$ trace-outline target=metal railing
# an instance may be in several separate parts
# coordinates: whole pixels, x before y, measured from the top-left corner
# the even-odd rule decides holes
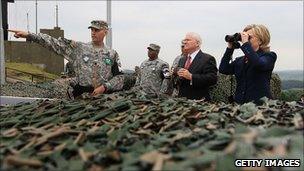
[[[6,67],[5,68],[5,80],[7,79],[8,75],[8,70],[14,71],[18,72],[22,74],[29,75],[29,76],[31,80],[31,82],[34,82],[35,81],[34,78],[36,78],[36,79],[36,83],[38,79],[39,80],[38,82],[50,80],[54,80],[54,78],[47,77],[45,74],[35,74],[27,72],[12,68]],[[10,76],[10,78],[11,78],[23,81],[29,81],[27,80],[23,79],[19,79],[21,78],[16,76],[14,77],[15,76]]]

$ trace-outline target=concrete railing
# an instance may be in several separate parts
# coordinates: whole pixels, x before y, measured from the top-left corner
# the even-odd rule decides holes
[[[5,80],[8,76],[8,70],[10,70],[18,72],[24,74],[29,75],[30,78],[32,82],[34,82],[34,78],[41,79],[44,81],[50,80],[54,80],[55,79],[45,76],[47,75],[41,74],[35,74],[19,70],[7,67],[5,67]],[[18,77],[16,77],[10,76],[15,79],[20,80],[27,81],[22,79],[21,79]]]

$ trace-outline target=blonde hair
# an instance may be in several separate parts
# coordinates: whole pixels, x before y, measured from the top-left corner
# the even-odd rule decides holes
[[[260,49],[265,52],[269,52],[270,50],[270,45],[269,47],[270,39],[270,34],[268,30],[264,25],[258,24],[250,24],[252,25],[247,25],[244,29],[243,31],[245,32],[249,30],[253,30],[252,31],[254,35],[255,36],[260,40],[261,44],[259,46]]]

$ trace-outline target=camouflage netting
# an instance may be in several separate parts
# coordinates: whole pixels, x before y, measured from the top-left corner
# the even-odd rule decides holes
[[[1,107],[0,124],[1,128],[0,145],[0,156],[1,170],[136,170],[239,170],[247,168],[234,168],[234,160],[244,158],[251,159],[282,158],[300,159],[301,167],[278,168],[282,170],[304,170],[303,157],[304,105],[298,102],[265,101],[264,105],[258,107],[251,103],[240,105],[236,105],[187,100],[183,98],[171,98],[161,97],[157,98],[145,97],[141,93],[128,91],[80,101],[68,101],[64,100],[50,101],[41,101],[19,104],[15,106]],[[250,168],[254,170],[259,168]]]
[[[63,98],[67,98],[66,93],[68,81],[64,79],[59,79],[54,82],[42,83],[37,84],[31,83],[20,83],[1,85],[1,95],[17,96],[26,97],[31,97],[52,98],[56,98],[60,99]],[[218,79],[218,84],[212,89],[211,94],[213,101],[218,102],[228,102],[228,98],[231,94],[230,90],[231,84],[231,76],[224,75],[220,73]],[[271,81],[271,89],[274,99],[278,99],[280,95],[281,91],[281,82],[279,76],[273,73]],[[134,86],[136,79],[134,74],[125,74],[126,77],[124,85],[124,90],[128,90]],[[233,95],[235,90],[235,79],[236,78],[232,77]]]

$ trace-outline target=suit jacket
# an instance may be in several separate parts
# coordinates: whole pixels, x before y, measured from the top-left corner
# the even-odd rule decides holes
[[[192,62],[190,68],[189,66],[189,71],[192,75],[192,81],[188,80],[184,78],[180,78],[179,89],[179,97],[185,97],[189,99],[200,99],[205,98],[206,100],[210,100],[209,89],[209,87],[216,84],[217,80],[217,72],[216,61],[214,57],[208,54],[204,53],[200,50],[197,54]],[[186,62],[187,58],[188,57],[182,57],[179,62],[179,67],[183,68]]]
[[[252,48],[249,42],[242,44],[241,49],[248,58],[248,63],[245,62],[245,56],[240,57],[235,59],[234,61],[230,63],[231,58],[234,50],[227,48],[225,53],[221,61],[220,68],[219,66],[220,73],[230,75],[234,74],[236,78],[237,86],[236,84],[235,101],[240,104],[252,101],[260,105],[260,98],[265,97],[272,98],[270,90],[270,81],[272,72],[274,68],[275,62],[278,56],[273,52],[264,52],[259,49],[256,53]]]

